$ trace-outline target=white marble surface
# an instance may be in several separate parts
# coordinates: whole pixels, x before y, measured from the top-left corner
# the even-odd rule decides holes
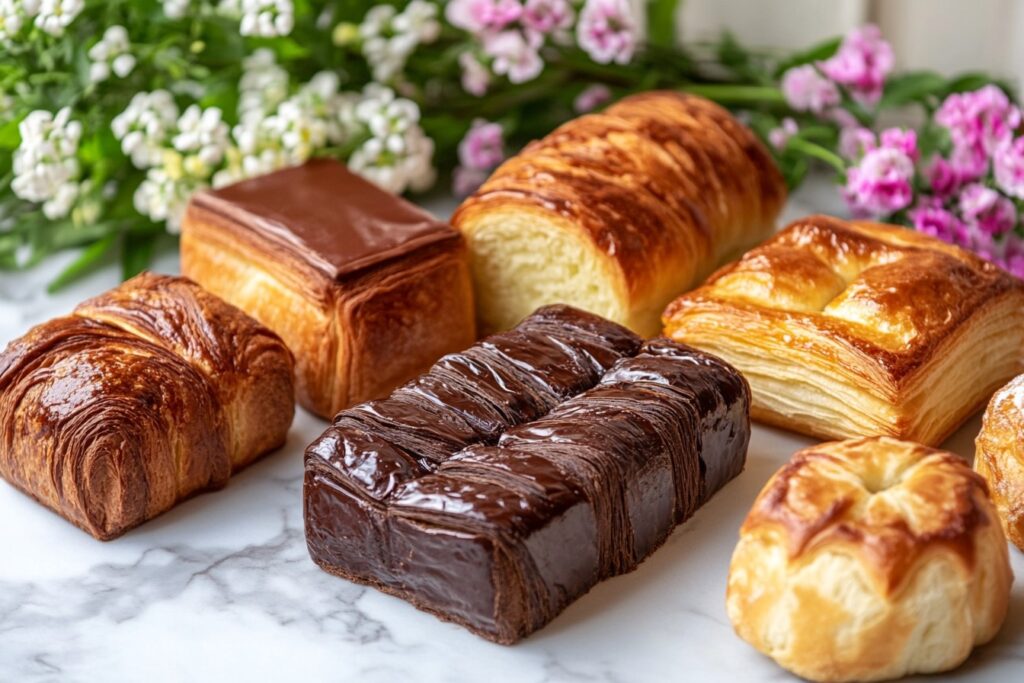
[[[737,681],[790,680],[788,675],[734,636],[724,611],[725,576],[738,527],[760,487],[781,463],[811,440],[756,426],[746,469],[634,573],[602,583],[543,630],[513,648],[494,645],[418,611],[402,601],[325,574],[310,561],[304,544],[301,515],[301,450],[324,428],[324,423],[300,410],[285,448],[235,477],[224,491],[200,496],[113,542],[100,544],[0,481],[0,681],[234,681],[295,680],[381,682],[404,681],[476,681],[534,683],[553,681]],[[70,310],[76,302],[116,284],[117,274],[112,265],[53,298],[42,294],[43,286],[71,255],[61,255],[33,273],[0,275],[0,345],[23,332],[33,324]],[[1024,583],[1015,585],[1009,618],[997,640],[980,650],[950,678],[974,681],[1019,681],[1024,667]],[[790,205],[788,217],[833,206],[829,188],[810,189]],[[948,447],[970,458],[980,421],[976,417],[949,442]],[[176,272],[174,254],[160,258],[155,270]],[[1015,573],[1024,578],[1024,555],[1012,550]]]

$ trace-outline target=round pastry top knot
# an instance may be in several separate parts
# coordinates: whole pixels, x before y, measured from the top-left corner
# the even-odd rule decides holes
[[[974,530],[991,522],[986,483],[961,459],[950,453],[886,437],[873,437],[848,441],[826,443],[800,451],[766,484],[741,528],[741,536],[762,535],[787,546],[790,564],[808,562],[823,552],[857,555],[882,594],[890,594],[898,589],[913,568],[926,554],[938,549],[952,552],[969,571],[974,565]]]

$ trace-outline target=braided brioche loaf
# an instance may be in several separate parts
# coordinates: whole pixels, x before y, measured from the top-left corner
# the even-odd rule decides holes
[[[456,210],[451,223],[468,239],[477,296],[477,317],[484,333],[509,328],[541,305],[560,301],[602,315],[647,336],[658,333],[660,312],[673,297],[695,285],[721,262],[769,236],[785,198],[785,186],[767,151],[752,133],[721,107],[704,99],[671,92],[652,92],[626,98],[605,111],[572,120],[504,163],[479,190]]]

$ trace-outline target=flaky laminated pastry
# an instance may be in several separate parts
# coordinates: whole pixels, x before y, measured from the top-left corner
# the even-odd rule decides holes
[[[727,612],[739,636],[801,678],[827,682],[887,680],[909,675],[947,671],[961,664],[975,647],[994,638],[1006,617],[1012,580],[1007,545],[984,481],[955,454],[885,437],[827,443],[800,451],[765,485],[742,526],[728,576]]]
[[[181,244],[182,273],[248,313],[279,334],[296,357],[296,392],[301,405],[327,418],[352,403],[378,398],[422,371],[443,354],[462,348],[475,338],[471,284],[465,247],[459,234],[424,211],[358,177],[336,161],[317,160],[193,196],[183,221]]]
[[[1024,374],[1016,378],[994,395],[984,416],[982,429],[976,441],[977,448],[973,467],[988,483],[1007,536],[1019,548],[1024,551]]]
[[[0,357],[0,476],[95,537],[107,541],[156,516],[195,493],[224,486],[231,474],[283,444],[294,414],[293,360],[280,338],[248,316],[183,278],[143,274],[79,306],[73,314],[41,324],[10,344]]]
[[[725,110],[706,99],[669,92],[651,92],[629,97],[603,111],[572,120],[502,164],[482,187],[459,207],[451,220],[468,241],[476,293],[478,320],[484,332],[508,329],[540,305],[562,302],[602,315],[648,337],[658,333],[661,310],[675,296],[697,284],[718,265],[768,236],[785,199],[785,185],[769,154],[753,134]]]
[[[752,386],[753,418],[818,437],[886,435],[936,446],[982,405],[997,388],[1024,369],[1024,283],[990,263],[966,251],[905,228],[865,222],[848,222],[824,216],[811,216],[800,220],[710,277],[704,285],[674,301],[664,313],[665,335],[721,356],[742,371]]]

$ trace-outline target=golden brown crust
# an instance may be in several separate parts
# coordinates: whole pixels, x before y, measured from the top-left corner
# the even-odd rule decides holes
[[[660,310],[671,297],[693,286],[729,253],[750,245],[768,235],[785,199],[784,184],[771,158],[755,136],[725,110],[705,99],[669,92],[656,92],[630,97],[601,113],[587,115],[569,122],[504,163],[478,191],[458,208],[451,221],[473,242],[473,234],[486,216],[495,211],[529,212],[575,234],[604,258],[631,316],[650,306]]]
[[[97,538],[107,541],[167,510],[191,494],[225,485],[231,473],[283,443],[294,412],[290,354],[278,338],[240,312],[183,279],[144,274],[81,306],[73,315],[48,321],[11,343],[0,357],[0,475]]]
[[[997,386],[1022,369],[1021,344],[1007,341],[1024,331],[1024,283],[971,253],[903,228],[867,222],[847,222],[825,216],[810,216],[792,224],[778,235],[712,275],[703,286],[671,303],[663,317],[667,335],[726,356],[744,371],[769,377],[775,369],[795,373],[789,388],[750,378],[755,397],[753,413],[765,421],[825,437],[884,434],[935,444],[954,430]],[[831,382],[844,385],[854,403],[862,393],[864,416],[844,425],[825,415],[815,417],[812,394]],[[939,383],[954,376],[947,366],[955,358],[962,385],[950,388],[934,415],[925,415]],[[994,337],[999,351],[975,361],[974,347]],[[717,328],[743,331],[743,338],[718,333]],[[799,378],[793,364],[804,361],[808,368]],[[795,397],[785,392],[803,391],[807,396]]]
[[[984,481],[954,454],[884,437],[827,443],[798,452],[764,487],[743,524],[730,569],[727,607],[737,634],[796,674],[817,681],[883,680],[911,674],[944,671],[961,664],[974,646],[994,638],[1006,616],[1012,579],[1006,544]]]
[[[296,390],[299,403],[322,417],[330,417],[351,404],[378,398],[424,370],[440,356],[471,344],[475,336],[471,287],[464,245],[461,239],[446,240],[341,279],[333,279],[278,250],[251,231],[237,229],[226,218],[193,203],[186,212],[181,241],[182,272],[218,296],[243,310],[280,335],[295,356]]]
[[[982,429],[978,437],[974,468],[987,482],[1004,529],[1008,537],[1019,549],[1024,550],[1024,374],[1016,378],[994,395],[984,416]]]

